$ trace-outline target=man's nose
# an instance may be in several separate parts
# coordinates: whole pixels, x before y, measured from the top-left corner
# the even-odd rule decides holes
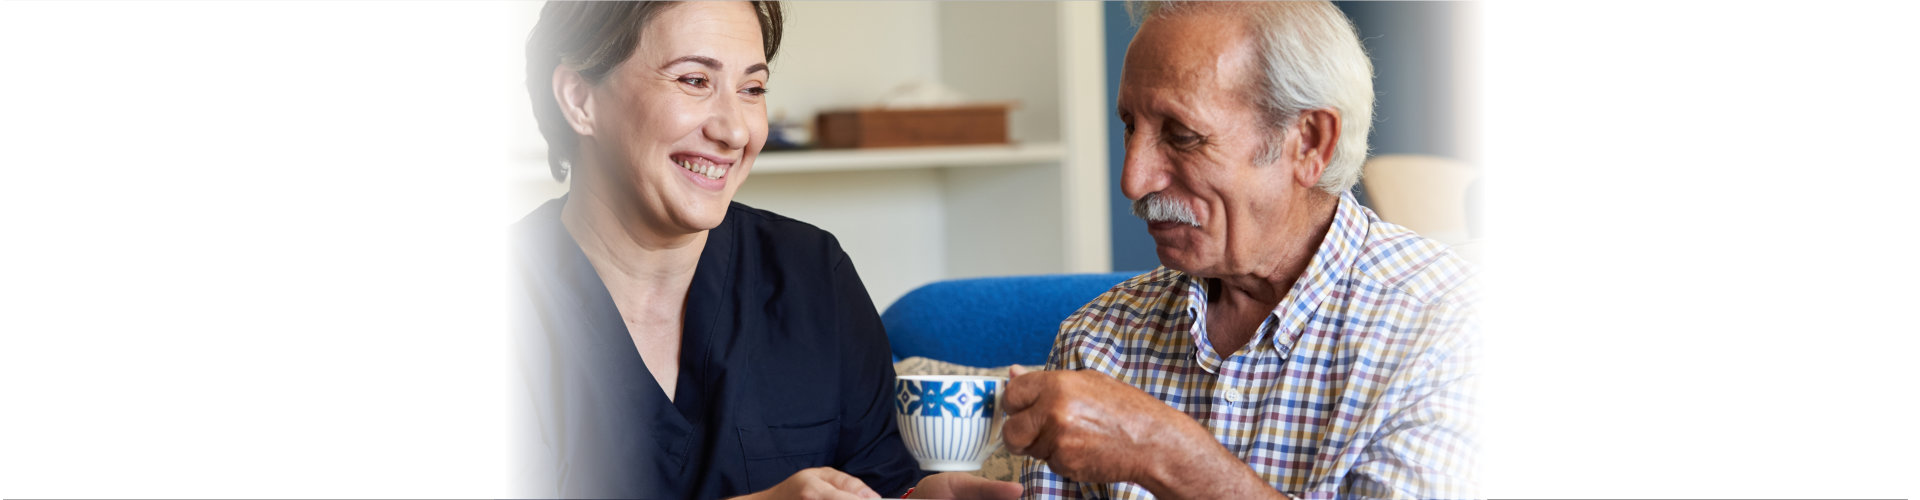
[[[1138,144],[1145,141],[1129,141],[1126,147],[1122,176],[1122,194],[1131,200],[1137,200],[1151,193],[1158,192],[1166,188],[1170,182],[1170,169],[1166,158],[1149,145]]]

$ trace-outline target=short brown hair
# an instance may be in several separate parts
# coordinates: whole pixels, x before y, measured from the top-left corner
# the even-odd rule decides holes
[[[553,92],[552,77],[554,69],[563,63],[576,69],[587,81],[597,83],[615,67],[632,55],[648,22],[658,13],[675,4],[671,2],[548,1],[542,9],[539,20],[529,36],[526,48],[526,85],[540,132],[548,144],[548,160],[550,171],[556,180],[564,180],[567,172],[561,165],[575,153],[577,139],[561,111]],[[779,48],[783,26],[781,10],[778,1],[752,1],[761,31],[765,58],[770,62]]]

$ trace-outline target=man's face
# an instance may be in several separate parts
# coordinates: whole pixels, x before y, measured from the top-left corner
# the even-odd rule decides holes
[[[1256,46],[1229,9],[1209,9],[1153,18],[1143,25],[1132,42],[1126,57],[1117,101],[1119,116],[1127,128],[1122,193],[1134,201],[1150,195],[1191,212],[1191,223],[1148,220],[1160,261],[1168,267],[1206,277],[1245,273],[1265,263],[1282,242],[1272,241],[1282,233],[1276,226],[1285,222],[1290,196],[1300,191],[1291,181],[1294,162],[1284,159],[1269,165],[1256,164],[1268,140],[1286,140],[1289,153],[1296,147],[1294,133],[1278,138],[1273,127],[1266,125],[1248,90],[1257,82]]]

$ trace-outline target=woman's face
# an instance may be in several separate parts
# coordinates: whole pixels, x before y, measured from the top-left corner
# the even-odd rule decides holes
[[[676,5],[656,14],[645,28],[635,53],[616,67],[591,91],[595,115],[593,136],[582,141],[583,152],[596,155],[603,174],[595,183],[637,210],[642,223],[670,233],[705,231],[719,225],[735,192],[745,180],[768,135],[764,92],[770,75],[763,52],[761,31],[751,6],[743,2],[694,2]]]

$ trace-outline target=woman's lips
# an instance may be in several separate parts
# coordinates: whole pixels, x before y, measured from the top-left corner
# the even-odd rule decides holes
[[[681,153],[670,156],[670,160],[676,165],[683,169],[706,178],[716,180],[724,177],[730,169],[732,161],[718,160],[702,155]]]
[[[726,177],[730,174],[731,168],[735,163],[731,160],[695,153],[681,152],[669,156],[669,161],[675,164],[690,181],[700,187],[714,191],[718,191],[724,189],[727,183]]]

